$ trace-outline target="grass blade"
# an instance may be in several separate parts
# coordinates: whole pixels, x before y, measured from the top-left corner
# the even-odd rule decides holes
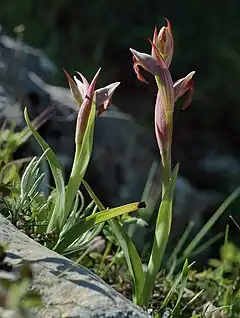
[[[27,112],[27,108],[25,108],[24,113],[25,119],[28,126],[35,138],[37,140],[43,151],[49,149],[46,153],[47,159],[52,172],[56,187],[56,193],[57,193],[56,197],[55,206],[46,232],[50,232],[56,229],[56,230],[60,231],[64,224],[67,216],[64,209],[65,205],[65,187],[61,167],[54,152],[52,150],[42,137],[39,134],[35,129],[31,123]]]
[[[184,245],[190,234],[195,224],[195,222],[194,221],[190,221],[186,229],[183,234],[180,238],[177,244],[169,258],[167,262],[167,266],[170,267],[171,267],[171,264],[173,264],[173,261],[176,260],[179,253]]]
[[[213,226],[220,217],[226,210],[229,206],[240,194],[240,187],[238,187],[222,204],[209,220],[194,238],[189,245],[188,245],[183,254],[184,257],[188,257],[191,253],[196,247],[202,239],[208,232]]]
[[[203,289],[197,293],[184,307],[181,312],[182,312],[191,304],[204,292],[204,289]]]
[[[172,286],[167,295],[162,303],[161,309],[162,308],[167,307],[169,302],[170,301],[173,294],[181,280],[181,272],[176,278],[173,283]],[[188,271],[190,270],[194,263],[191,263],[188,267]]]
[[[144,281],[144,274],[142,265],[140,257],[136,248],[133,242],[124,230],[116,219],[112,219],[108,221],[120,245],[125,257],[129,271],[133,281],[134,285],[134,292],[133,299],[136,304],[140,304],[141,299],[140,299],[143,287]],[[83,181],[83,183],[90,196],[94,201],[100,210],[104,209],[103,205],[92,190],[86,181]]]
[[[184,264],[183,269],[181,275],[181,284],[178,296],[178,298],[172,313],[173,318],[178,317],[179,317],[180,313],[180,302],[184,292],[186,285],[188,277],[188,260],[186,260]]]
[[[141,296],[144,284],[144,274],[142,265],[140,257],[135,246],[133,242],[121,226],[117,220],[109,220],[109,223],[114,232],[115,235],[120,245],[125,257],[128,267],[129,271],[134,283],[134,290],[133,299],[136,304],[140,304],[141,302]]]

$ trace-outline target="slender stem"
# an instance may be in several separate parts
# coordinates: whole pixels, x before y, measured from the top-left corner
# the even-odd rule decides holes
[[[163,210],[159,209],[159,211],[156,225],[154,241],[152,251],[149,262],[147,271],[145,275],[145,279],[144,286],[142,294],[142,305],[147,309],[151,297],[154,286],[155,281],[161,265],[165,250],[167,245],[171,223],[171,216]]]
[[[157,220],[155,229],[155,233],[153,245],[147,271],[145,275],[145,279],[144,286],[142,294],[142,305],[147,308],[151,297],[157,275],[160,269],[168,241],[172,222],[172,203],[173,187],[170,194],[167,190],[169,187],[169,182],[172,175],[171,168],[171,147],[172,143],[173,121],[173,111],[165,111],[165,119],[167,131],[167,135],[166,138],[167,142],[167,146],[165,151],[161,153],[162,173],[162,200],[164,199],[169,202],[167,210],[162,203],[159,208]],[[162,84],[160,78],[156,76],[156,80],[158,88],[162,90]]]
[[[168,153],[163,153],[161,154],[162,166],[162,200],[166,191],[169,179],[171,175],[171,172],[170,163],[168,159]]]
[[[77,145],[76,147],[75,154],[71,172],[68,184],[66,190],[65,210],[66,215],[70,215],[69,214],[73,205],[73,202],[82,180],[79,177],[79,157],[80,149]]]

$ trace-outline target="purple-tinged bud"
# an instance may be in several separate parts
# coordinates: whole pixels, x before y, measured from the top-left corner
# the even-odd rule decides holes
[[[168,19],[166,19],[167,23],[167,27],[162,27],[157,36],[157,28],[155,28],[154,33],[153,40],[152,42],[156,47],[158,51],[161,55],[167,67],[169,67],[171,63],[174,49],[174,42],[172,33],[171,29],[171,25]],[[152,47],[152,55],[155,59],[156,57],[156,53],[154,49]]]

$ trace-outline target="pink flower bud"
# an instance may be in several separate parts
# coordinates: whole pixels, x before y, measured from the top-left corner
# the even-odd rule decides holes
[[[152,42],[155,46],[165,62],[166,66],[169,67],[171,63],[174,49],[174,42],[171,29],[171,25],[169,21],[169,20],[166,19],[167,23],[167,27],[162,27],[157,36],[157,28],[155,28],[154,33],[153,40]],[[156,54],[154,49],[152,47],[152,55],[155,59],[156,58]]]

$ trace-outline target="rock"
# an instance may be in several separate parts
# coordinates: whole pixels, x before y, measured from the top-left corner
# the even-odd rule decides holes
[[[2,78],[5,77],[5,79],[17,82],[23,81],[26,79],[28,72],[33,72],[39,76],[49,80],[56,71],[56,66],[49,59],[42,50],[35,49],[18,40],[19,39],[14,39],[8,36],[2,31],[0,26],[0,73]]]
[[[16,228],[0,215],[0,243],[8,245],[7,256],[7,261],[17,266],[26,262],[30,265],[33,271],[33,289],[39,291],[42,297],[43,303],[43,307],[38,310],[34,317],[55,318],[59,317],[100,318],[146,318],[150,316],[114,290],[95,275],[83,267],[75,265],[71,261],[44,247],[32,240]]]

